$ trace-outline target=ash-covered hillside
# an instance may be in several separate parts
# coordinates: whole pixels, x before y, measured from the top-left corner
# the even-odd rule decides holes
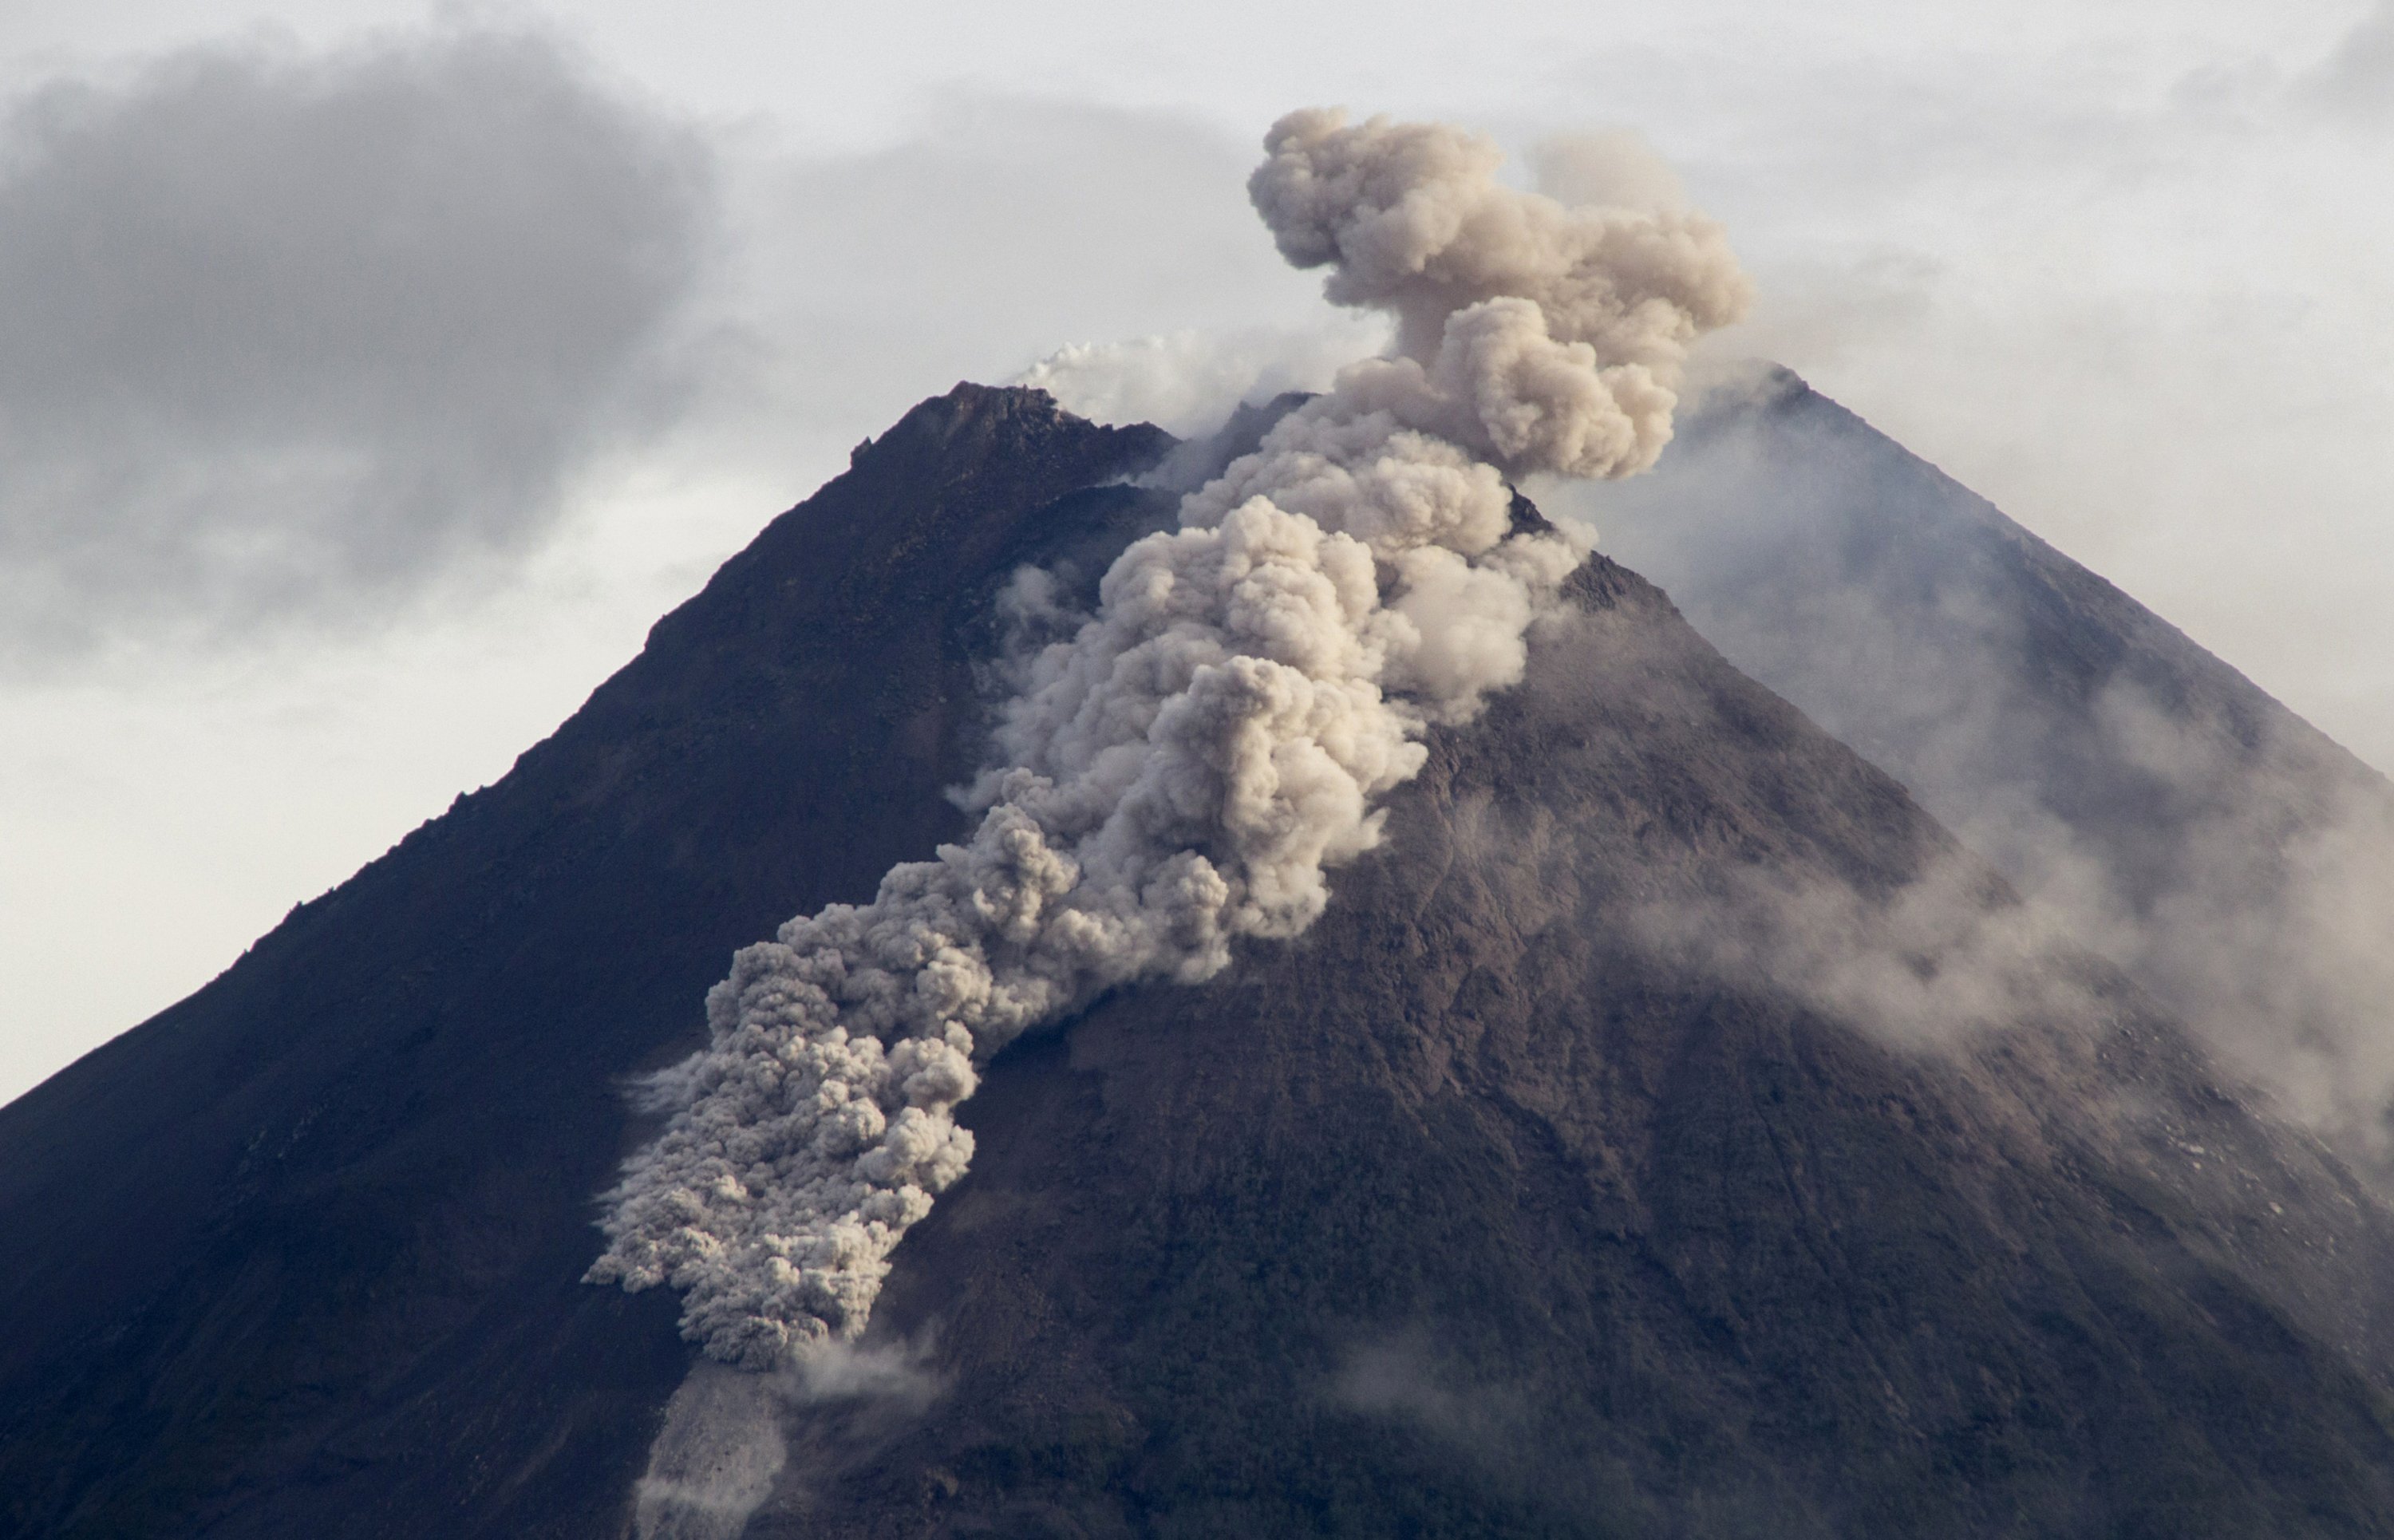
[[[1392,795],[1386,847],[1335,873],[1330,911],[1296,941],[1251,941],[1212,983],[1133,985],[997,1056],[962,1116],[980,1142],[974,1167],[901,1244],[855,1375],[769,1385],[779,1450],[748,1534],[2348,1534],[2394,1532],[2383,1211],[2319,1146],[2263,1118],[2127,974],[2056,935],[1892,780],[1728,664],[1639,576],[1598,558],[1570,581],[1566,614],[1533,630],[1529,677],[1473,723],[1432,731],[1425,769]],[[624,1082],[703,1043],[702,998],[732,951],[954,837],[965,820],[944,796],[982,757],[1001,586],[1026,560],[1093,574],[1174,501],[1128,483],[1169,441],[1078,422],[1037,393],[965,388],[918,408],[655,628],[646,652],[514,770],[279,928],[203,992],[0,1112],[0,1532],[15,1535],[628,1535],[664,1409],[694,1366],[668,1289],[630,1296],[580,1281],[600,1248],[598,1195],[652,1129],[628,1109]]]

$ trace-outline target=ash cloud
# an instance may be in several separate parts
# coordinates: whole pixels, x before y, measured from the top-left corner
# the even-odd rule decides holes
[[[891,870],[872,904],[832,906],[743,951],[707,1001],[711,1045],[656,1081],[671,1121],[614,1191],[592,1282],[682,1290],[684,1333],[717,1359],[757,1369],[807,1359],[862,1333],[897,1241],[967,1168],[972,1138],[953,1117],[991,1054],[1137,979],[1202,982],[1230,965],[1235,941],[1296,936],[1328,903],[1328,874],[1381,841],[1380,798],[1420,769],[1428,724],[1466,721],[1524,670],[1526,632],[1581,556],[1553,533],[1512,530],[1510,475],[1622,476],[1648,465],[1664,439],[1686,344],[1739,312],[1744,284],[1717,230],[1690,215],[1566,206],[1497,182],[1494,147],[1459,130],[1309,111],[1275,124],[1249,192],[1283,253],[1301,267],[1327,267],[1330,297],[1397,316],[1400,351],[1355,363],[1182,504],[1178,528],[1135,541],[1109,569],[1088,615],[1058,615],[1057,585],[1019,581],[1015,614],[1067,637],[1019,653],[986,769],[968,794],[982,821],[970,842]]]
[[[1571,207],[1547,195],[1521,195],[1494,178],[1502,154],[1489,139],[1434,125],[1373,123],[1348,128],[1335,112],[1295,112],[1276,125],[1249,189],[1283,257],[1299,269],[1330,267],[1323,293],[1335,303],[1386,309],[1398,319],[1397,356],[1359,371],[1350,384],[1375,405],[1426,418],[1503,467],[1591,478],[1624,474],[1650,467],[1665,441],[1686,349],[1697,336],[1740,319],[1753,300],[1751,288],[1716,222],[1685,210]]]
[[[1484,177],[1500,157],[1493,144],[1430,125],[1393,125],[1346,139],[1358,160],[1390,163],[1404,156],[1453,155],[1452,176],[1419,166],[1406,169],[1405,208],[1375,209],[1364,191],[1335,232],[1311,229],[1302,201],[1322,194],[1316,183],[1354,173],[1312,152],[1300,125],[1290,125],[1282,142],[1286,149],[1253,180],[1257,203],[1270,202],[1301,249],[1329,241],[1342,251],[1332,297],[1401,317],[1409,307],[1426,307],[1440,327],[1471,283],[1484,298],[1518,294],[1534,297],[1560,340],[1595,341],[1599,331],[1634,332],[1640,296],[1559,294],[1573,272],[1621,259],[1594,250],[1608,240],[1624,246],[1632,237],[1683,241],[1703,249],[1677,269],[1689,286],[1643,316],[1672,334],[1658,346],[1674,372],[1693,327],[1707,330],[1743,311],[1751,296],[1717,226],[1690,211],[1676,174],[1638,136],[1625,132],[1554,136],[1534,146],[1531,157],[1543,200],[1529,201]],[[1325,390],[1344,363],[1386,340],[1358,320],[1342,326],[1184,332],[1058,349],[1013,382],[1047,389],[1072,411],[1103,422],[1151,421],[1185,437],[1212,430],[1235,409],[1293,390]],[[1453,218],[1464,226],[1424,270],[1357,275],[1346,253],[1403,268],[1406,257],[1373,257],[1389,242],[1439,243],[1438,227]],[[1643,355],[1617,334],[1606,338],[1612,350]],[[1291,255],[1298,267],[1321,265]]]
[[[55,82],[14,102],[0,127],[0,284],[20,300],[0,313],[0,661],[33,666],[125,641],[237,633],[276,617],[334,618],[410,595],[463,562],[524,546],[557,516],[561,486],[611,433],[655,421],[670,405],[672,376],[659,351],[664,328],[696,278],[710,217],[710,154],[693,135],[612,91],[546,37],[479,31],[402,33],[331,54],[257,45],[196,47],[111,78]]]
[[[1606,131],[1555,134],[1532,148],[1530,157],[1538,190],[1566,205],[1611,208],[1686,211],[1690,202],[1678,173],[1638,133],[1624,128]]]

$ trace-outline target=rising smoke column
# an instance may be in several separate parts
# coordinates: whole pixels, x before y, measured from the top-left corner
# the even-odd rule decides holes
[[[653,1083],[669,1125],[625,1171],[589,1280],[684,1291],[683,1331],[716,1358],[760,1369],[862,1331],[897,1241],[967,1168],[973,1140],[952,1116],[988,1059],[1017,1036],[1134,979],[1203,981],[1229,965],[1233,939],[1295,937],[1324,911],[1327,873],[1381,839],[1380,797],[1419,770],[1428,724],[1463,722],[1523,672],[1527,631],[1580,557],[1554,535],[1511,533],[1509,477],[1538,471],[1611,478],[1648,467],[1667,439],[1679,367],[1690,340],[1741,314],[1749,292],[1717,226],[1689,212],[1572,207],[1498,183],[1495,146],[1455,129],[1305,110],[1274,125],[1249,192],[1283,254],[1299,267],[1328,267],[1328,297],[1398,317],[1396,351],[1356,363],[1181,507],[1180,528],[1134,542],[1102,578],[1097,610],[1026,661],[972,795],[982,819],[971,840],[891,870],[869,905],[833,905],[743,951],[706,1001],[712,1045]],[[1046,592],[1037,573],[1018,579],[1017,599],[1034,608]]]

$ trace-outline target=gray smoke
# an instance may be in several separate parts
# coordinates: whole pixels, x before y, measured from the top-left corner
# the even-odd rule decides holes
[[[1816,872],[1758,865],[1736,872],[1724,886],[1695,898],[1675,893],[1636,907],[1624,918],[1628,932],[1660,954],[1681,959],[1689,974],[1734,980],[1756,993],[1790,995],[1830,1019],[1856,1025],[1891,1046],[1963,1053],[2031,1021],[2098,1020],[2104,1006],[2059,916],[2041,906],[2019,902],[1975,853],[1957,849],[1931,859],[1892,893],[1865,894],[1846,881]]]
[[[1284,117],[1266,138],[1269,159],[1250,180],[1250,192],[1284,257],[1298,268],[1331,267],[1324,293],[1336,303],[1388,309],[1398,320],[1397,357],[1359,366],[1348,386],[1370,402],[1477,450],[1510,471],[1543,469],[1578,477],[1612,477],[1649,467],[1666,441],[1687,346],[1699,335],[1740,318],[1753,296],[1718,225],[1699,214],[1660,207],[1571,207],[1549,196],[1519,193],[1494,178],[1503,157],[1493,141],[1442,125],[1373,121],[1350,128],[1336,111],[1305,111]]]
[[[1395,314],[1401,350],[1356,363],[1182,505],[1179,528],[1135,542],[1104,575],[1093,614],[1059,617],[1037,574],[1017,581],[1015,612],[1065,623],[1066,638],[1019,656],[988,767],[968,793],[982,820],[970,841],[892,870],[869,905],[834,905],[743,951],[707,1001],[712,1045],[654,1082],[671,1121],[614,1191],[593,1281],[684,1291],[683,1331],[716,1358],[762,1370],[862,1332],[899,1239],[967,1169],[973,1140],[953,1117],[989,1058],[1019,1035],[1135,979],[1204,981],[1228,966],[1236,939],[1294,937],[1328,903],[1327,873],[1379,843],[1382,796],[1419,770],[1428,724],[1463,722],[1523,673],[1527,634],[1581,554],[1554,534],[1512,533],[1507,475],[1619,476],[1646,467],[1665,439],[1686,343],[1739,313],[1747,290],[1716,227],[1689,214],[1573,208],[1496,182],[1494,147],[1457,130],[1301,111],[1274,125],[1249,191],[1282,250],[1301,266],[1328,266],[1331,298]]]

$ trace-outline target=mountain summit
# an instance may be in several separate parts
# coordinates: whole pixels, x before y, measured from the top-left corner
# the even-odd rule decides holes
[[[2269,1118],[2129,972],[2063,938],[1890,777],[1725,661],[1644,578],[1596,557],[1532,636],[1527,677],[1469,724],[1430,728],[1421,771],[1390,795],[1384,847],[1335,873],[1327,913],[1295,940],[1247,939],[1212,981],[1129,983],[997,1055],[961,1116],[976,1163],[901,1244],[851,1372],[771,1384],[777,1465],[756,1475],[747,1534],[2225,1535],[2394,1533],[2384,1210],[2322,1147]],[[981,761],[1006,586],[1026,563],[1085,583],[1178,501],[1141,484],[1171,441],[1073,419],[1039,392],[964,387],[918,407],[656,626],[643,653],[515,769],[280,926],[210,986],[0,1111],[0,1218],[17,1244],[0,1283],[0,1532],[20,1535],[589,1536],[704,1531],[638,1484],[692,1365],[670,1294],[591,1286],[600,1194],[653,1132],[623,1092],[704,1041],[701,1002],[730,954],[794,915],[870,897],[885,871],[965,832],[949,788]]]

